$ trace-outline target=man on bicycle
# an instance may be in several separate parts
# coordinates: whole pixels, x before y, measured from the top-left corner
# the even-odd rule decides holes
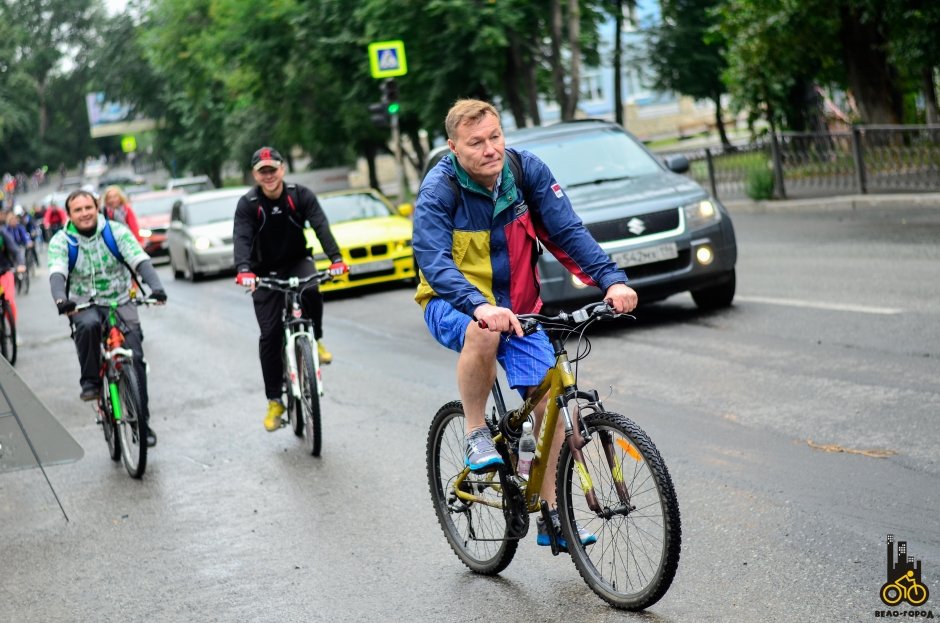
[[[414,217],[413,246],[422,276],[414,299],[423,307],[425,321],[432,335],[443,345],[460,353],[457,365],[457,381],[466,419],[466,465],[474,472],[490,471],[503,463],[484,420],[487,398],[496,378],[496,361],[504,368],[510,385],[524,395],[536,387],[554,363],[554,352],[544,331],[524,336],[516,314],[537,313],[542,307],[536,263],[543,244],[581,281],[599,287],[616,312],[630,312],[637,304],[637,294],[626,285],[626,276],[589,235],[545,163],[527,151],[506,149],[498,111],[486,101],[467,99],[457,101],[446,116],[445,127],[451,152],[428,173],[419,189]],[[540,495],[551,507],[557,528],[556,495],[553,480],[545,478]],[[555,466],[563,436],[563,424],[560,419],[546,464]],[[546,529],[539,523],[538,544],[550,545]],[[587,545],[597,538],[582,529],[581,540]],[[537,408],[537,426],[545,409],[544,400]],[[502,337],[503,333],[516,334],[512,339]]]
[[[237,270],[236,283],[251,289],[256,317],[260,329],[259,352],[268,407],[264,422],[267,431],[272,432],[280,428],[285,407],[281,401],[283,368],[282,355],[283,329],[281,324],[282,294],[269,290],[255,288],[256,275],[280,278],[309,276],[317,271],[303,230],[310,223],[326,255],[331,261],[330,272],[337,276],[349,271],[330,229],[328,220],[312,190],[299,184],[285,184],[283,158],[275,148],[262,147],[253,154],[251,161],[252,173],[257,185],[239,199],[236,209],[234,227],[234,259]],[[305,315],[312,320],[320,362],[330,364],[333,356],[322,343],[323,300],[318,286],[312,285],[303,291],[301,301]]]
[[[142,345],[143,336],[136,307],[129,301],[134,279],[131,271],[136,271],[150,289],[150,298],[163,303],[168,297],[150,260],[126,226],[108,221],[99,213],[97,200],[89,191],[75,190],[65,201],[70,222],[52,237],[48,246],[48,264],[52,296],[60,314],[69,317],[81,369],[81,401],[97,400],[102,389],[100,375],[100,349],[102,316],[113,301],[118,303],[117,312],[128,328],[124,338],[134,354],[133,360],[138,380],[143,417],[149,422],[149,407],[146,370]],[[106,224],[121,257],[116,256],[105,237]],[[156,435],[149,424],[147,446],[156,446]],[[96,304],[76,312],[77,304],[92,301]],[[69,261],[71,245],[73,261]]]

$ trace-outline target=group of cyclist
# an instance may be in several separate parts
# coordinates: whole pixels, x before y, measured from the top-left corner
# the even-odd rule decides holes
[[[484,420],[485,402],[496,377],[496,362],[504,368],[510,385],[526,396],[554,364],[553,350],[543,331],[525,337],[515,314],[539,312],[541,305],[536,261],[543,245],[584,282],[599,288],[616,313],[630,312],[637,304],[637,294],[626,285],[627,277],[593,239],[574,212],[570,202],[546,164],[528,151],[506,148],[499,113],[489,102],[466,98],[455,103],[444,121],[450,153],[428,173],[421,185],[415,206],[413,244],[421,279],[414,299],[421,305],[429,332],[440,344],[457,352],[457,383],[466,418],[466,466],[475,473],[496,469],[502,462]],[[260,333],[259,354],[267,405],[264,428],[273,432],[282,426],[281,296],[256,287],[257,276],[304,277],[317,271],[303,232],[308,223],[314,230],[335,275],[349,271],[316,196],[308,187],[284,182],[285,160],[273,147],[261,147],[249,161],[256,185],[237,201],[234,222],[234,254],[237,284],[250,289]],[[131,285],[130,272],[106,246],[101,232],[107,222],[91,192],[75,191],[66,202],[70,223],[49,242],[49,266],[53,296],[60,313],[70,315],[82,370],[82,399],[96,399],[99,389],[96,334],[99,326],[96,307],[74,314],[75,303],[93,298],[102,304],[117,296],[122,303]],[[110,224],[127,266],[141,275],[156,300],[165,301],[167,296],[149,260],[125,223]],[[304,311],[313,322],[321,362],[329,363],[333,356],[322,343],[323,302],[315,285],[302,295]],[[140,325],[133,307],[121,304],[121,315],[135,332],[134,355],[142,363]],[[118,193],[105,193],[110,219],[127,212],[127,200]],[[546,478],[541,493],[557,519],[554,485]],[[549,464],[556,460],[563,436],[560,425],[554,434]],[[69,244],[82,251],[70,270]],[[545,527],[539,524],[538,544],[549,545]],[[546,405],[537,407],[536,431]],[[593,535],[580,531],[582,542],[591,543]]]

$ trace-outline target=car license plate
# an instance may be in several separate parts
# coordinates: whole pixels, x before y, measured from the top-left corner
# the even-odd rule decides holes
[[[379,260],[381,261],[376,261],[350,265],[349,270],[350,274],[364,274],[382,271],[392,269],[394,265],[392,260]]]
[[[678,254],[677,245],[673,241],[655,246],[631,250],[612,254],[611,258],[620,267],[627,267],[657,262],[677,258]]]

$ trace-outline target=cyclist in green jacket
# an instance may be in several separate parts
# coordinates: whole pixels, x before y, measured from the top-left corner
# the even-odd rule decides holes
[[[143,336],[136,307],[129,301],[133,281],[130,270],[136,271],[150,289],[150,298],[162,303],[166,301],[166,293],[150,260],[128,228],[121,223],[109,222],[99,213],[97,199],[88,191],[76,190],[65,200],[70,222],[53,236],[48,245],[48,264],[52,295],[59,313],[69,317],[81,369],[81,399],[85,401],[97,400],[102,389],[100,377],[100,344],[101,316],[113,300],[118,303],[118,314],[130,329],[125,335],[126,343],[134,353],[134,364],[138,379],[143,416],[149,420],[149,406],[145,363],[142,345]],[[103,235],[107,224],[113,234],[113,240],[121,257],[117,257]],[[156,445],[156,434],[148,424],[148,446]],[[77,304],[94,300],[96,305],[75,312]],[[74,266],[70,259],[69,246],[73,246]]]

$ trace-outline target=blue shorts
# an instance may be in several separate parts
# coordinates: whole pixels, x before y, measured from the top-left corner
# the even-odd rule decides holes
[[[542,330],[521,338],[514,335],[501,337],[497,353],[497,359],[505,371],[510,387],[519,391],[524,397],[526,388],[537,386],[555,362],[554,351],[546,334]],[[442,345],[457,352],[461,352],[467,327],[474,320],[438,297],[433,297],[426,305],[424,319],[432,336]]]

